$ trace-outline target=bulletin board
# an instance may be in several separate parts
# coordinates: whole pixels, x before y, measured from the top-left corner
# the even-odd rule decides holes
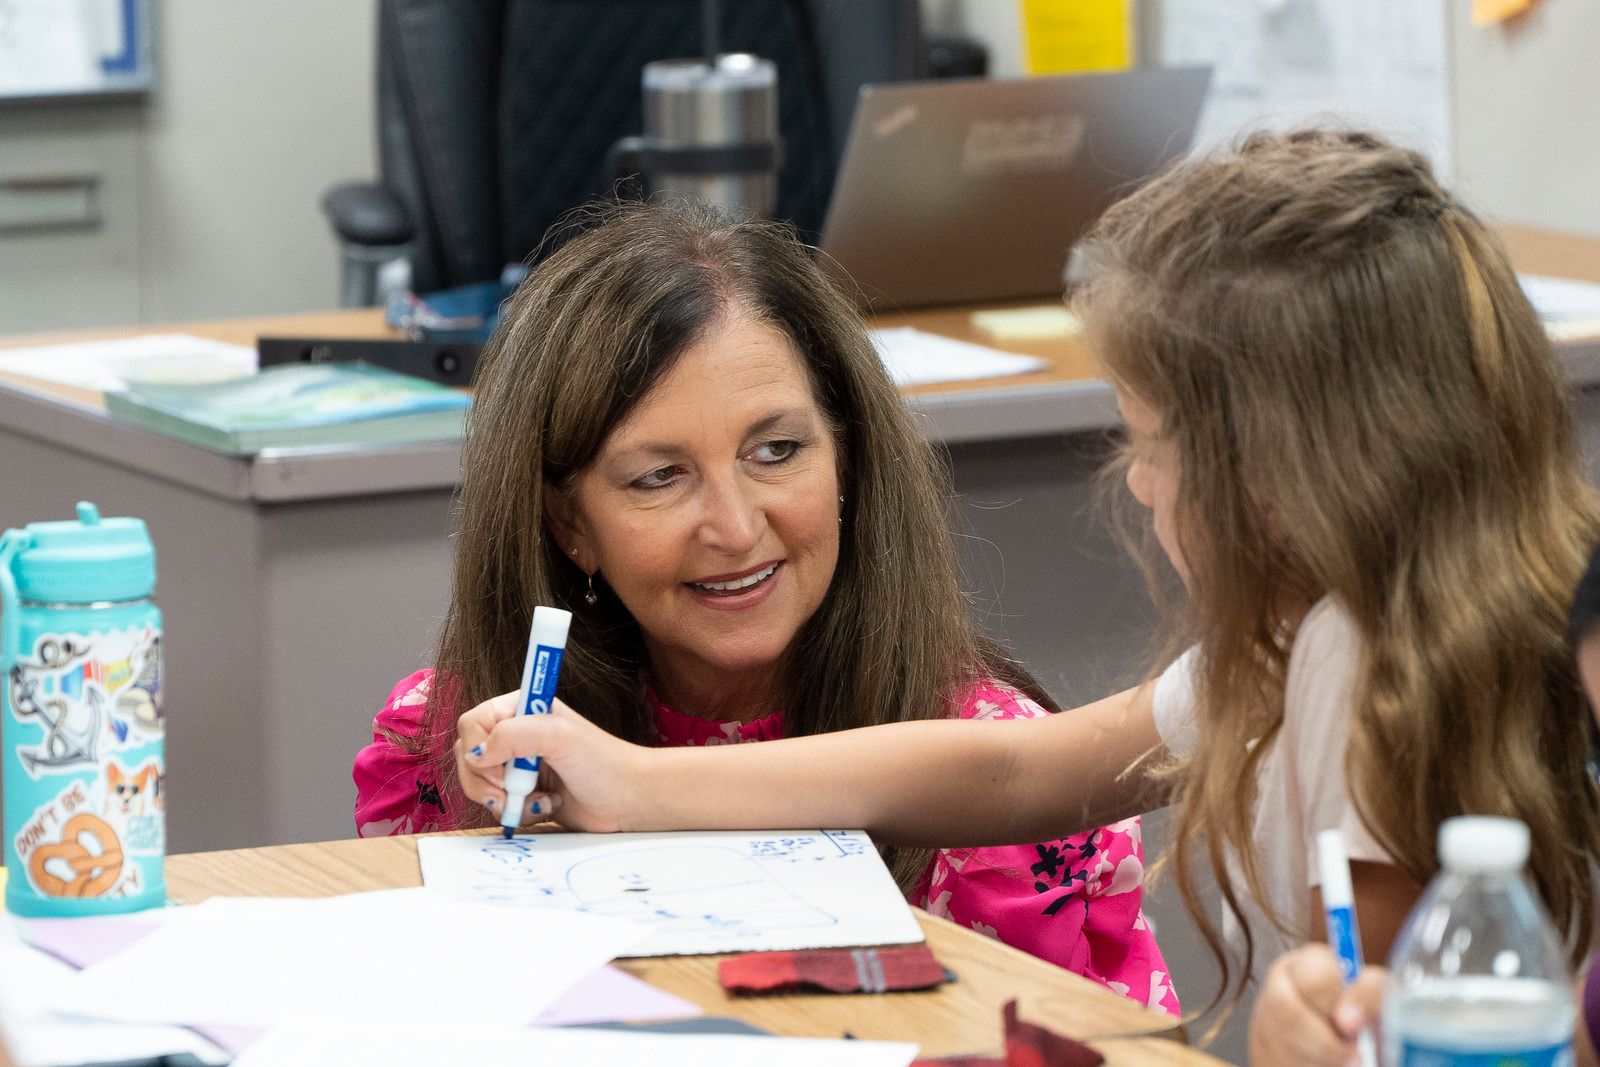
[[[0,104],[7,104],[145,93],[153,87],[152,8],[155,0],[0,0]]]
[[[1159,7],[1160,56],[1168,64],[1210,64],[1214,70],[1212,89],[1195,138],[1199,147],[1230,143],[1242,130],[1332,120],[1372,128],[1428,155],[1442,175],[1450,172],[1447,0],[1161,0]]]

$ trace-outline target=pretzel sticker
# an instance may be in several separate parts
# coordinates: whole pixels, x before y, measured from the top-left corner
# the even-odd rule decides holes
[[[89,812],[81,812],[66,820],[59,843],[40,845],[30,857],[28,869],[35,885],[47,896],[77,898],[103,896],[116,885],[123,866],[124,856],[121,843],[113,829],[105,820]]]

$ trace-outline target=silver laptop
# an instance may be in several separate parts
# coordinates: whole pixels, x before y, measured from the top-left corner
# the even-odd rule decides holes
[[[1120,73],[1041,77],[1005,81],[973,80],[901,83],[863,88],[824,227],[820,246],[871,306],[880,311],[920,305],[1028,298],[1061,293],[1064,266],[1071,246],[1107,206],[1188,149],[1211,76],[1208,68],[1163,68]]]

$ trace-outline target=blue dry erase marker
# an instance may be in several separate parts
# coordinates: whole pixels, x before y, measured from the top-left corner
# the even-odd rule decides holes
[[[572,617],[570,612],[555,608],[540,606],[535,608],[520,689],[519,715],[548,714],[552,711],[563,656]],[[528,795],[536,789],[541,760],[539,756],[515,757],[506,764],[504,778],[506,801],[501,820],[503,836],[508,839],[514,836]]]
[[[1329,945],[1340,960],[1345,985],[1352,983],[1360,973],[1363,958],[1353,896],[1351,873],[1340,829],[1319,831],[1316,838],[1316,848]],[[1375,1048],[1370,1031],[1363,1031],[1358,1038],[1358,1054],[1363,1065],[1376,1064]]]

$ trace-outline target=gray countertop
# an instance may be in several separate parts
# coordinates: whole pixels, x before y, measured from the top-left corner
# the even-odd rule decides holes
[[[0,383],[0,433],[14,433],[167,480],[224,499],[250,501],[265,505],[341,497],[452,490],[458,482],[460,443],[434,442],[381,447],[355,446],[265,450],[245,457],[221,454],[151,430],[118,422],[99,412]],[[1103,381],[1087,380],[1005,388],[1001,387],[911,395],[906,399],[925,437],[946,444],[1056,436],[1109,429],[1119,423],[1111,387]],[[1600,383],[1600,337],[1562,343],[1557,348],[1575,385],[1583,389]]]

